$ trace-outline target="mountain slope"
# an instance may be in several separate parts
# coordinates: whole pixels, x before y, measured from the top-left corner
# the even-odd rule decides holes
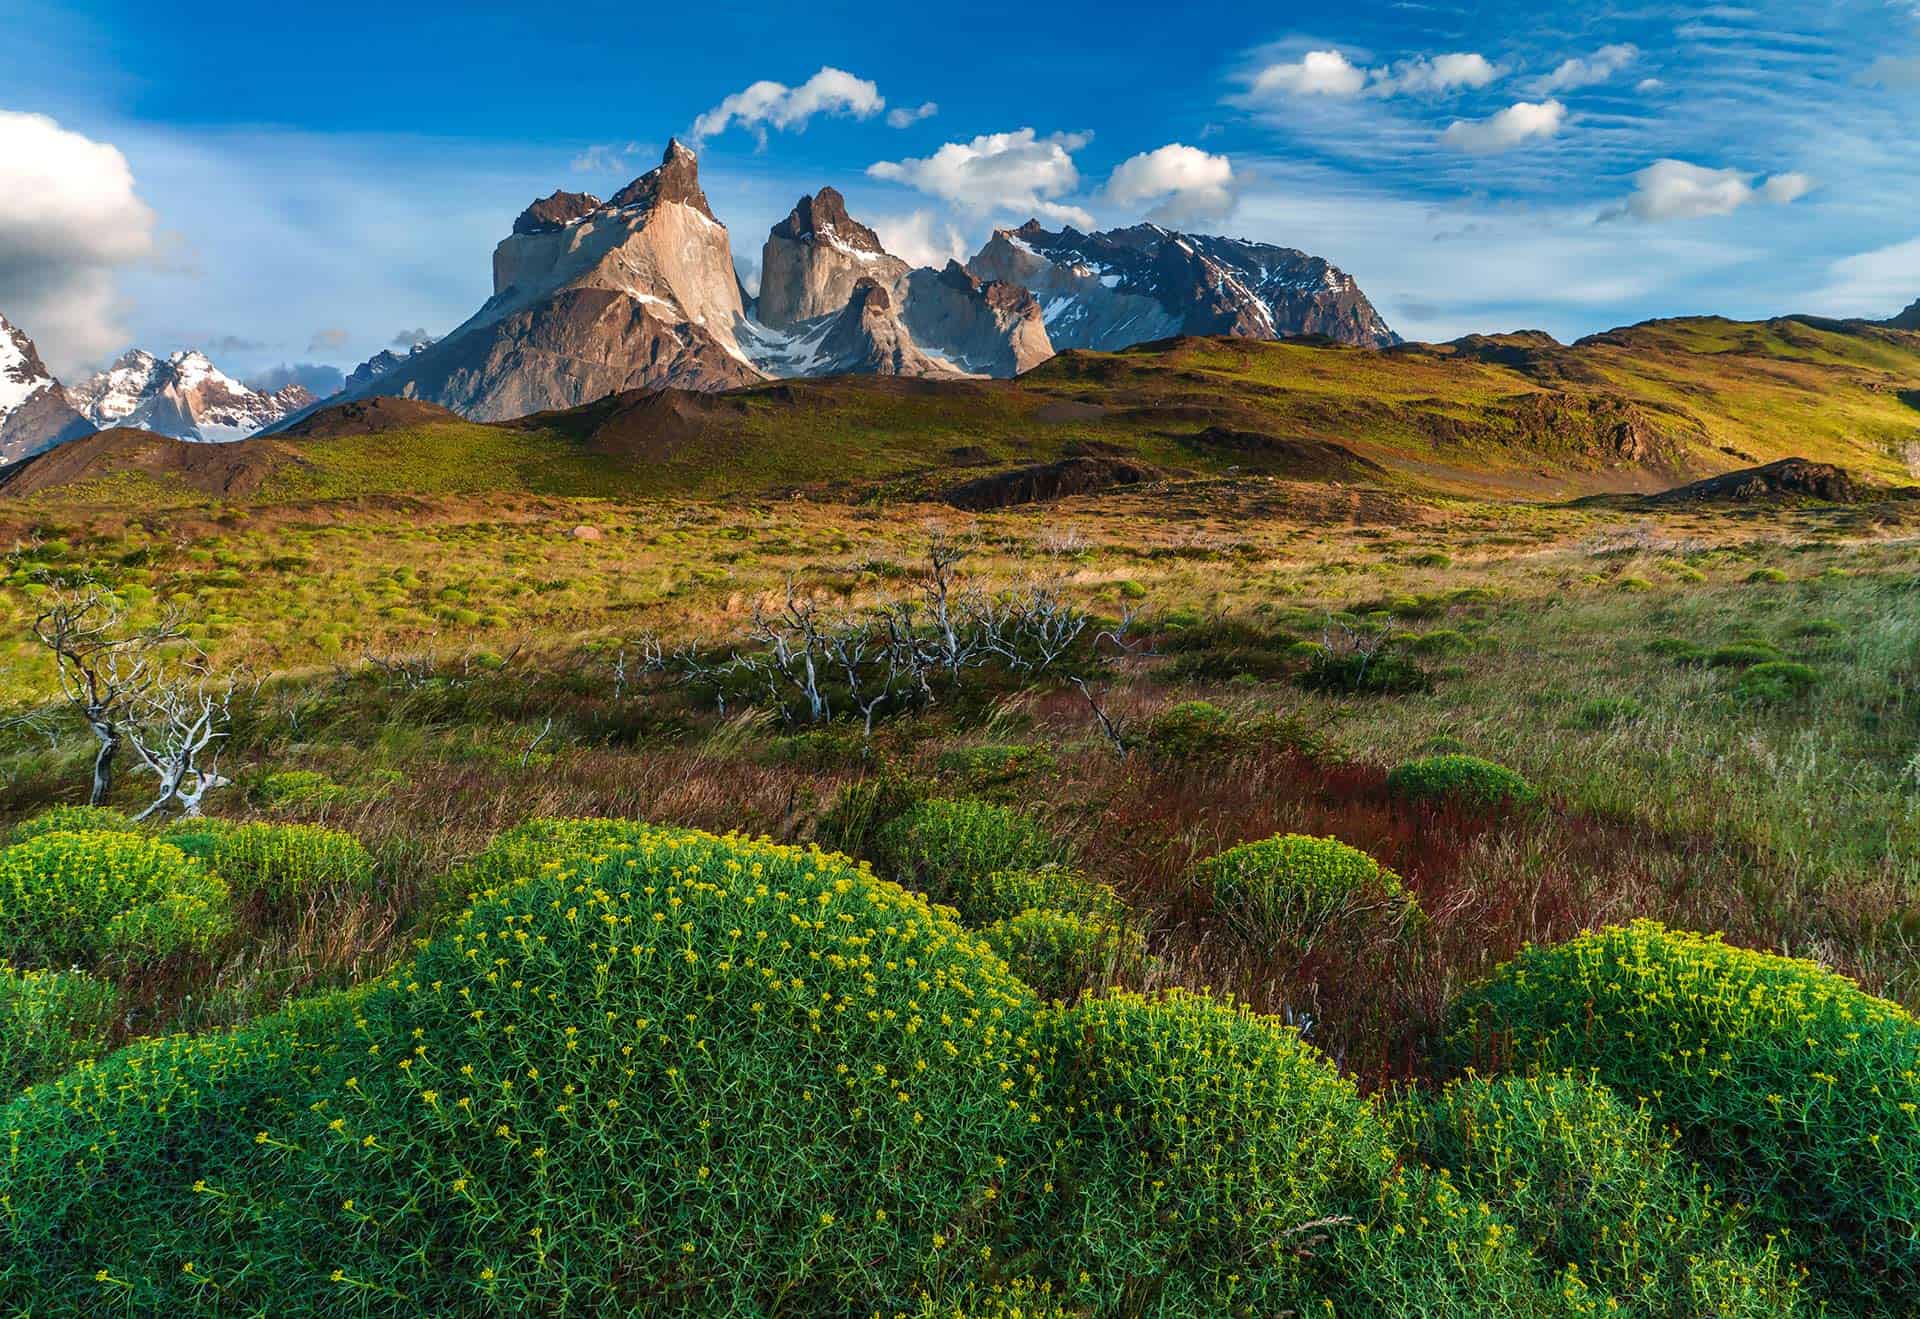
[[[762,251],[761,282],[754,309],[757,320],[777,331],[820,316],[837,313],[848,304],[857,283],[866,278],[891,288],[907,275],[908,264],[886,252],[874,231],[849,217],[841,193],[825,186],[815,194],[802,196],[788,216],[771,229]]]
[[[68,392],[45,367],[31,338],[0,315],[0,466],[14,463],[86,434],[95,429],[74,406]]]
[[[1047,333],[1040,304],[1028,289],[1003,282],[982,280],[951,260],[943,271],[917,267],[905,279],[903,320],[918,343],[936,347],[950,361],[967,372],[999,377],[1015,376],[1052,357],[1055,348]]]
[[[1889,328],[1904,330],[1920,330],[1920,299],[1917,299],[1902,312],[1884,323]]]
[[[1083,348],[1110,351],[1172,335],[1223,335],[1259,339],[1315,334],[1362,347],[1383,347],[1400,342],[1350,276],[1320,258],[1295,250],[1237,239],[1177,233],[1149,223],[1087,235],[1069,227],[1054,233],[1031,221],[1015,230],[998,230],[968,266],[978,276],[1027,287],[1041,300],[1047,333],[1056,349]]]
[[[177,351],[164,360],[136,348],[123,355],[113,366],[73,388],[74,399],[91,422],[100,429],[129,428],[190,440],[225,443],[244,438],[313,403],[315,397],[301,385],[291,385],[275,392],[257,392],[224,373],[202,353],[192,350]]]

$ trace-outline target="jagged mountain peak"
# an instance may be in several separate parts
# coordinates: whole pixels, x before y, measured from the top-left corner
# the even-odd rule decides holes
[[[90,432],[93,428],[74,406],[68,392],[46,367],[31,337],[0,314],[0,466],[8,465]]]
[[[590,193],[577,193],[556,189],[553,193],[530,204],[514,221],[512,233],[527,234],[557,231],[587,217],[602,208],[603,203]]]
[[[312,393],[294,384],[272,393],[253,390],[222,370],[200,349],[180,349],[163,359],[139,348],[124,353],[113,365],[72,389],[74,401],[94,427],[131,427],[190,441],[224,442],[244,438],[314,402]]]
[[[693,207],[715,223],[719,223],[699,184],[697,155],[675,139],[671,139],[660,165],[631,182],[613,195],[606,204],[615,210],[637,209],[645,213],[664,203],[677,202]]]
[[[759,319],[773,329],[784,330],[844,308],[859,280],[871,278],[891,286],[906,278],[908,264],[886,252],[876,232],[849,216],[843,195],[831,187],[825,187],[801,197],[787,217],[770,229],[762,250],[761,287],[755,310]]]
[[[816,193],[802,196],[787,217],[773,228],[771,236],[796,241],[814,241],[870,253],[884,253],[885,249],[875,231],[853,219],[848,212],[843,195],[830,186],[821,188]]]
[[[1909,307],[1885,323],[1891,328],[1905,330],[1920,330],[1920,299],[1916,299]]]

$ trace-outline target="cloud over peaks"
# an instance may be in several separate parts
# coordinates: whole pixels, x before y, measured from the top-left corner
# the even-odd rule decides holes
[[[1134,155],[1115,169],[1106,188],[1108,198],[1116,205],[1132,207],[1152,203],[1147,218],[1173,227],[1224,219],[1236,206],[1238,185],[1229,157],[1173,142],[1153,151]]]
[[[125,346],[116,278],[120,270],[148,259],[154,252],[154,215],[136,193],[132,169],[119,149],[62,128],[49,117],[0,110],[0,311],[34,339],[54,371],[69,374]]]
[[[929,157],[877,162],[866,170],[870,177],[900,183],[974,211],[1011,211],[1090,228],[1094,220],[1084,209],[1059,201],[1079,187],[1079,175],[1072,156],[1092,139],[1091,133],[1055,133],[1042,138],[1030,127],[1009,132],[979,135],[967,142],[948,142]]]
[[[801,131],[814,116],[824,114],[868,118],[886,108],[875,83],[831,66],[824,66],[797,88],[771,80],[760,80],[726,98],[696,118],[689,134],[697,142],[719,135],[735,124],[753,133],[764,144],[767,128]]]

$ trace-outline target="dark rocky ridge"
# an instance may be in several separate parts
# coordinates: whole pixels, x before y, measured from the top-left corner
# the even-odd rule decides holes
[[[660,166],[634,180],[613,195],[607,205],[614,209],[640,208],[644,213],[665,202],[679,202],[691,206],[713,221],[718,222],[699,183],[695,154],[675,139],[671,139]]]
[[[1858,502],[1866,493],[1843,467],[1796,457],[1706,478],[1648,497],[1652,504],[1670,504],[1733,502],[1743,503],[1800,498],[1835,503]]]
[[[1897,315],[1884,323],[1888,328],[1920,331],[1920,299],[1916,299],[1914,303]]]
[[[586,193],[574,193],[557,190],[548,197],[533,202],[514,221],[512,232],[518,234],[529,234],[555,231],[600,209],[603,205],[598,198]]]

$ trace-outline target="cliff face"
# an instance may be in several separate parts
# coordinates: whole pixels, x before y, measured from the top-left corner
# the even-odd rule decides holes
[[[785,329],[819,316],[835,313],[847,305],[858,282],[867,278],[892,289],[909,271],[907,263],[887,253],[874,231],[849,217],[841,194],[829,187],[801,198],[786,219],[772,228],[763,247],[761,286],[755,309],[758,320],[773,329]]]
[[[938,347],[953,363],[969,373],[1003,377],[1018,375],[1052,356],[1055,350],[1046,331],[1039,302],[1027,288],[1003,282],[981,280],[951,260],[943,271],[919,267],[908,276],[903,320],[917,342]]]

